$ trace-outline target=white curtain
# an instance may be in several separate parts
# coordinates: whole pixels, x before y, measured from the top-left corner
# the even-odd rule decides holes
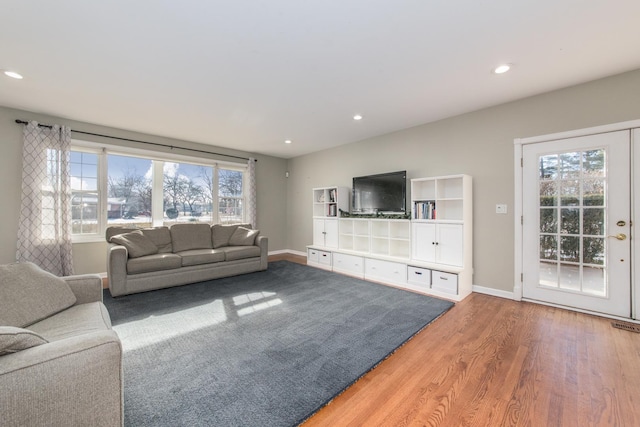
[[[254,229],[258,229],[257,220],[257,202],[256,179],[256,173],[255,169],[256,165],[256,162],[254,158],[248,158],[248,174],[247,203],[247,221],[251,224]]]
[[[54,125],[49,128],[38,126],[37,122],[33,121],[24,126],[22,197],[17,247],[17,261],[29,261],[54,274],[60,276],[73,274],[71,235],[71,198],[69,164],[71,137],[71,130],[67,127]]]

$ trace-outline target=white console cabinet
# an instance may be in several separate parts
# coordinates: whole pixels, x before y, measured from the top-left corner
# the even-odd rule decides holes
[[[307,249],[307,264],[343,274],[400,287],[432,295],[460,301],[472,292],[472,198],[471,177],[466,175],[447,176],[411,179],[411,219],[360,218],[356,217],[338,218],[323,214],[333,212],[332,208],[326,207],[326,201],[340,205],[338,195],[348,190],[335,187],[313,189],[314,200],[313,243]],[[345,211],[349,208],[338,207]]]

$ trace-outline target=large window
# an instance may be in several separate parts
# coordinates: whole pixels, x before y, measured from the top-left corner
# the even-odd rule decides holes
[[[71,178],[73,198],[73,235],[75,241],[102,238],[105,228],[110,225],[127,225],[141,227],[168,225],[179,222],[236,223],[245,221],[244,196],[246,169],[245,165],[191,163],[168,158],[162,159],[130,155],[126,153],[111,153],[78,146],[71,153]]]

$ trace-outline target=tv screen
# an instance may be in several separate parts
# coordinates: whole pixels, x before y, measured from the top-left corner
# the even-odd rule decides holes
[[[402,212],[406,212],[406,171],[394,172],[372,175],[357,177],[353,177],[352,200],[352,213],[364,213]]]

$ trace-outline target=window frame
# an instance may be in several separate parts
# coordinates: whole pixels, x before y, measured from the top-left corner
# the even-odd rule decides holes
[[[187,155],[170,153],[113,145],[100,144],[94,142],[72,139],[70,151],[97,154],[98,158],[97,171],[98,181],[97,185],[98,201],[98,221],[96,233],[78,234],[71,234],[72,243],[83,243],[104,242],[105,231],[108,226],[108,221],[106,209],[108,196],[108,167],[107,156],[112,155],[136,157],[151,160],[154,170],[154,178],[152,182],[152,191],[155,196],[159,190],[163,194],[162,179],[156,179],[156,174],[163,171],[164,162],[179,163],[185,163],[213,168],[213,188],[218,190],[217,194],[212,194],[212,213],[211,224],[218,223],[220,219],[219,214],[219,203],[218,170],[223,169],[238,171],[242,173],[242,222],[246,222],[247,187],[248,181],[248,166],[245,164],[191,156]],[[153,215],[157,210],[155,204],[159,203],[160,207],[159,211],[162,211],[163,196],[159,197],[152,197],[152,226],[163,226],[163,218],[157,218]]]

